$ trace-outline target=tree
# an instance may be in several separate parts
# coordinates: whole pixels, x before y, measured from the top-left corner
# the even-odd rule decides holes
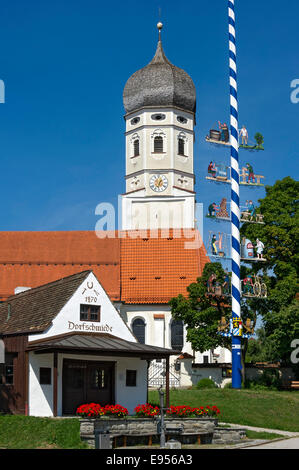
[[[221,263],[207,263],[204,268],[202,276],[198,278],[196,283],[192,283],[187,289],[188,293],[187,297],[180,295],[170,301],[172,316],[183,321],[187,328],[187,341],[191,343],[193,350],[201,352],[216,348],[220,346],[226,348],[231,351],[231,338],[220,335],[218,329],[221,319],[224,319],[229,328],[229,324],[232,314],[231,299],[231,295],[212,295],[208,290],[208,282],[212,274],[216,275],[217,282],[222,286],[228,273],[223,270]],[[242,311],[242,319],[244,324],[248,318],[252,320],[255,326],[256,316],[254,312],[244,308]],[[248,340],[243,338],[243,352],[242,356],[243,370],[243,380],[245,376],[244,366]]]
[[[260,133],[256,133],[255,135],[255,139],[257,143],[258,147],[262,147],[264,142],[264,139],[262,134]]]
[[[241,230],[241,235],[253,241],[258,238],[264,242],[266,263],[257,263],[252,266],[252,270],[256,273],[261,270],[263,271],[263,279],[268,288],[268,294],[266,299],[255,299],[247,302],[247,308],[256,311],[261,317],[263,321],[264,335],[259,339],[261,348],[260,352],[262,360],[271,361],[284,360],[289,362],[291,351],[290,346],[293,339],[299,338],[299,322],[298,301],[296,297],[298,292],[299,274],[299,254],[298,250],[299,240],[299,218],[298,205],[299,183],[290,177],[278,181],[272,186],[266,186],[266,197],[260,200],[259,212],[264,216],[265,225],[244,224]]]
[[[290,345],[294,339],[299,339],[299,303],[295,298],[289,306],[285,306],[277,312],[269,312],[264,319],[265,327],[260,328],[257,332],[257,338],[249,339],[246,360],[249,362],[276,362],[280,361],[290,363],[291,350]],[[298,376],[299,370],[299,364],[291,364]]]
[[[259,201],[260,205],[258,212],[264,215],[265,225],[247,223],[242,226],[241,235],[253,241],[257,238],[264,242],[267,262],[252,263],[252,267],[241,266],[241,276],[242,280],[249,272],[258,273],[262,272],[262,277],[268,288],[268,298],[248,299],[242,298],[241,311],[243,323],[249,318],[255,327],[257,315],[263,317],[264,339],[259,345],[263,360],[289,359],[290,353],[290,344],[293,339],[299,338],[298,302],[295,297],[298,292],[299,260],[298,246],[299,242],[298,207],[299,182],[294,181],[291,177],[287,177],[271,186],[266,186],[266,197]],[[191,344],[194,350],[201,352],[221,346],[231,350],[231,339],[219,335],[218,328],[222,316],[228,322],[231,316],[231,298],[212,296],[208,294],[207,283],[210,276],[214,271],[219,282],[223,282],[225,273],[220,263],[207,263],[204,269],[202,276],[187,288],[188,293],[187,297],[180,295],[170,301],[172,314],[174,318],[182,320],[187,328],[187,339]],[[243,380],[245,373],[244,365],[248,346],[248,339],[242,338],[242,348]],[[252,356],[252,347],[250,342],[249,352]]]
[[[259,212],[264,216],[265,225],[244,224],[241,229],[241,235],[253,241],[258,238],[265,244],[265,256],[268,263],[258,263],[252,267],[257,272],[262,268],[265,274],[269,273],[268,281],[269,285],[268,299],[262,303],[257,303],[260,305],[259,312],[265,314],[270,311],[278,311],[284,306],[289,305],[295,297],[298,290],[299,262],[299,252],[298,248],[299,242],[299,217],[298,206],[299,182],[297,182],[290,177],[287,177],[282,180],[278,181],[272,186],[266,186],[266,197],[260,200]]]

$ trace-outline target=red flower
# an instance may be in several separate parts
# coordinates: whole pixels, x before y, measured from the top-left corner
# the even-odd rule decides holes
[[[160,410],[158,406],[154,407],[151,405],[147,403],[142,405],[139,404],[134,410],[137,416],[144,417],[152,417],[157,415],[160,414]]]
[[[125,408],[119,405],[107,405],[104,407],[98,404],[92,403],[88,404],[84,404],[78,407],[76,413],[81,416],[94,417],[106,415],[115,415],[119,417],[123,417],[128,415],[128,410]]]

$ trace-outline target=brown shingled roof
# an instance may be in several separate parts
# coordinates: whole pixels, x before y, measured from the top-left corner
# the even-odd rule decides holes
[[[7,301],[0,304],[0,334],[7,335],[9,334],[42,332],[49,326],[55,317],[90,273],[92,271],[84,271],[65,278],[25,291],[13,296],[9,297]]]

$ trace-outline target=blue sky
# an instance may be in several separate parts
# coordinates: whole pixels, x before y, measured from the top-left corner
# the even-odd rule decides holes
[[[210,202],[219,202],[223,196],[229,197],[229,187],[210,185],[205,179],[207,165],[211,159],[229,161],[229,152],[211,147],[203,140],[210,128],[215,126],[218,119],[229,122],[227,10],[227,0],[202,1],[154,0],[135,0],[102,2],[93,0],[10,1],[0,2],[0,76],[6,87],[5,104],[0,105],[1,199],[1,230],[93,230],[98,219],[94,211],[99,202],[110,202],[117,206],[117,196],[124,192],[125,155],[124,126],[122,96],[123,88],[130,75],[150,61],[156,49],[158,12],[160,6],[163,24],[163,46],[169,60],[189,73],[197,88],[197,115],[195,159],[197,201],[204,203],[205,209]],[[298,124],[299,106],[291,103],[291,81],[299,77],[298,45],[299,41],[299,4],[297,0],[282,1],[237,0],[237,28],[240,125],[246,124],[252,138],[258,130],[264,135],[266,152],[247,154],[241,153],[241,163],[250,158],[256,172],[265,175],[267,185],[289,175],[296,177],[298,162]],[[241,200],[263,198],[264,190],[243,189]],[[205,234],[216,227],[205,222]]]

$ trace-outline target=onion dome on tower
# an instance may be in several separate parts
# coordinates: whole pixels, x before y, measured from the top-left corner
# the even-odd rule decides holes
[[[168,106],[177,107],[190,112],[196,112],[196,92],[194,84],[190,76],[183,70],[173,65],[166,57],[162,47],[161,36],[162,23],[158,23],[159,39],[156,52],[154,57],[148,65],[134,73],[128,80],[125,86],[123,94],[123,99],[124,107],[127,113],[131,112],[144,107],[159,107]]]

